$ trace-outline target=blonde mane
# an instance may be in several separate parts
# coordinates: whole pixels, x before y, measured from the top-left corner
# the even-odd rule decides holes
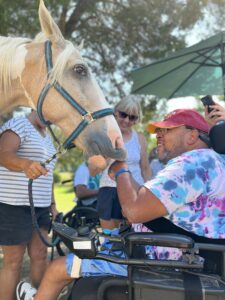
[[[0,37],[0,66],[1,64],[0,73],[0,86],[4,94],[5,94],[10,90],[11,86],[12,74],[14,59],[17,49],[20,46],[31,42],[31,40],[26,38],[20,38],[4,37]]]
[[[23,38],[0,37],[0,66],[1,64],[0,73],[0,86],[4,94],[6,94],[10,91],[11,87],[12,76],[14,60],[14,57],[19,46],[27,44],[32,42],[36,43],[45,42],[47,39],[43,33],[39,33],[34,40]],[[64,48],[58,56],[56,60],[53,68],[49,75],[49,79],[48,80],[50,84],[54,84],[55,81],[59,81],[62,77],[63,73],[72,54],[77,53],[79,56],[79,51],[75,48],[71,42],[64,40]]]

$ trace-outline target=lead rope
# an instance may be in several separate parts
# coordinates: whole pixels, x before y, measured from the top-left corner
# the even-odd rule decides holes
[[[51,242],[45,239],[40,230],[40,228],[38,224],[34,206],[32,189],[33,181],[33,179],[29,179],[28,184],[28,193],[30,205],[32,221],[33,227],[36,229],[39,236],[42,242],[48,247],[54,248],[56,245],[60,240],[60,239],[61,238],[57,237]],[[66,151],[66,149],[63,149],[59,143],[58,142],[59,146],[57,152],[51,157],[41,164],[44,167],[48,164],[53,160],[59,156],[63,155]]]

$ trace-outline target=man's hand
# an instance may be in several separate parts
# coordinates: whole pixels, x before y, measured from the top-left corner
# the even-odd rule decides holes
[[[115,180],[115,173],[122,169],[128,169],[128,167],[127,163],[123,161],[124,162],[120,161],[114,161],[110,166],[108,172],[109,177],[113,180]]]
[[[95,176],[103,171],[107,166],[107,161],[103,156],[99,155],[95,155],[91,157],[90,157],[87,162],[89,170],[91,176]]]

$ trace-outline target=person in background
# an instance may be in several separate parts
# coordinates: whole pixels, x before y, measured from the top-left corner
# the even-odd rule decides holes
[[[46,168],[40,164],[55,153],[55,149],[51,139],[46,132],[46,129],[39,119],[36,112],[32,111],[27,117],[19,117],[13,118],[3,124],[0,130],[0,232],[0,243],[3,255],[3,263],[0,273],[0,299],[5,300],[14,300],[16,296],[16,286],[20,279],[20,274],[22,266],[24,253],[27,249],[30,260],[30,273],[32,284],[36,287],[38,287],[47,266],[47,248],[40,239],[35,228],[33,228],[32,223],[30,205],[28,195],[28,179],[34,179],[32,193],[38,223],[43,236],[47,238],[50,225],[50,211],[54,219],[57,213],[55,205],[53,190],[53,171],[56,160],[52,161]]]
[[[77,198],[80,199],[86,199],[86,200],[82,202],[87,205],[92,205],[95,201],[96,203],[96,199],[99,189],[99,185],[101,174],[97,174],[96,176],[90,176],[90,174],[87,163],[83,162],[77,169],[74,175],[74,181],[73,179],[74,186],[74,190]]]
[[[143,134],[137,132],[132,128],[142,119],[142,113],[140,103],[136,101],[132,98],[128,97],[117,103],[114,109],[115,117],[120,128],[127,152],[127,161],[128,167],[135,181],[140,185],[142,184],[151,177],[147,154],[147,143]],[[108,175],[108,169],[103,171],[100,181],[100,186],[97,204],[97,208],[102,228],[111,229],[118,228],[123,217],[117,193],[116,182],[111,179]]]
[[[210,108],[214,109],[209,113],[208,114],[208,109],[206,106],[205,111],[205,117],[210,126],[213,126],[220,121],[225,121],[225,108],[219,104],[217,103],[214,104],[216,105],[210,105]]]
[[[155,147],[150,151],[149,156],[149,161],[150,167],[152,174],[152,178],[154,178],[156,176],[159,171],[163,169],[165,165],[159,160],[157,152],[157,148]]]

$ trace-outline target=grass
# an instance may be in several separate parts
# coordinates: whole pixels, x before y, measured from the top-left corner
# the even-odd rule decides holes
[[[74,183],[70,182],[63,185],[62,183],[58,183],[54,185],[54,189],[55,199],[57,207],[57,209],[59,212],[63,212],[64,214],[68,211],[73,208],[75,204],[73,201],[74,197],[75,199],[74,187],[73,189],[73,184]],[[72,174],[67,172],[65,173],[60,173],[61,179],[61,181],[66,180],[72,178]]]

